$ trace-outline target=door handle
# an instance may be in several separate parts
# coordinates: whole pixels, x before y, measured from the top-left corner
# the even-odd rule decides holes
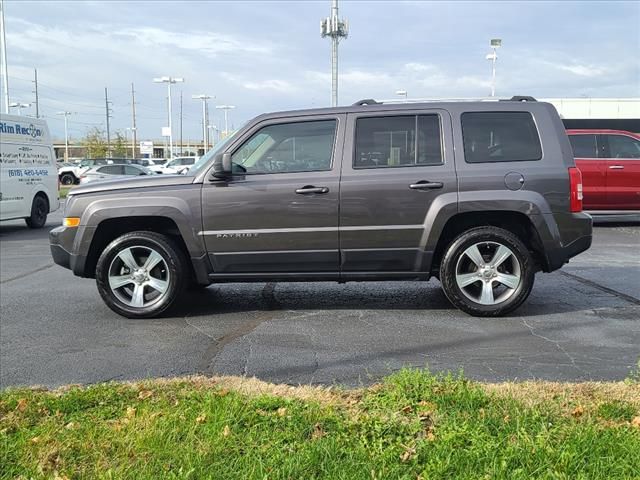
[[[443,183],[441,182],[436,182],[420,181],[414,184],[410,184],[409,187],[410,189],[421,190],[434,189],[438,189],[443,188]]]
[[[609,166],[609,169],[618,170],[620,170],[624,169],[624,166],[620,165],[613,165]]]
[[[329,192],[329,188],[327,187],[304,186],[304,187],[295,190],[296,195],[297,194],[324,194]]]

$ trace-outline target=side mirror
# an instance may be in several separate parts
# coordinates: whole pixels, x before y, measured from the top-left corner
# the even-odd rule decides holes
[[[231,154],[229,153],[217,154],[214,160],[214,165],[213,176],[217,178],[227,178],[232,176],[232,169]]]

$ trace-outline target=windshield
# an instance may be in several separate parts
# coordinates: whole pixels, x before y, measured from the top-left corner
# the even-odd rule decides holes
[[[220,153],[230,141],[231,139],[235,137],[236,133],[242,130],[243,126],[222,140],[218,143],[210,150],[196,161],[189,169],[187,175],[194,175],[198,173],[203,167],[210,163],[210,162],[216,154]]]

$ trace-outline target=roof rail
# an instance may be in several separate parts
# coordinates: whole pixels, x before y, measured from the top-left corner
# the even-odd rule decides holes
[[[487,97],[465,98],[420,98],[398,99],[385,99],[377,101],[373,99],[364,99],[354,103],[353,106],[359,106],[381,104],[394,104],[417,103],[446,102],[463,102],[476,101],[487,102],[506,101],[529,102],[535,102],[536,98],[529,96],[514,96],[510,98]]]
[[[354,103],[353,106],[358,106],[367,105],[378,104],[382,102],[377,102],[377,101],[373,99],[364,99]]]
[[[534,97],[530,96],[514,96],[509,99],[501,99],[501,101],[507,101],[526,102],[535,102],[537,101]]]

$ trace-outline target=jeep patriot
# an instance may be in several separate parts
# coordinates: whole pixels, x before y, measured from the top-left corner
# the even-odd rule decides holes
[[[562,121],[553,106],[524,96],[508,100],[382,103],[366,99],[351,106],[272,113],[258,116],[199,159],[185,175],[167,175],[91,183],[71,190],[65,206],[63,225],[50,232],[51,252],[56,263],[72,270],[76,276],[95,278],[101,297],[113,311],[130,318],[155,317],[179,301],[182,291],[219,282],[413,280],[439,279],[447,298],[459,309],[476,316],[500,316],[512,311],[524,302],[532,290],[536,271],[553,272],[592,244],[592,217],[582,212],[582,183]]]

